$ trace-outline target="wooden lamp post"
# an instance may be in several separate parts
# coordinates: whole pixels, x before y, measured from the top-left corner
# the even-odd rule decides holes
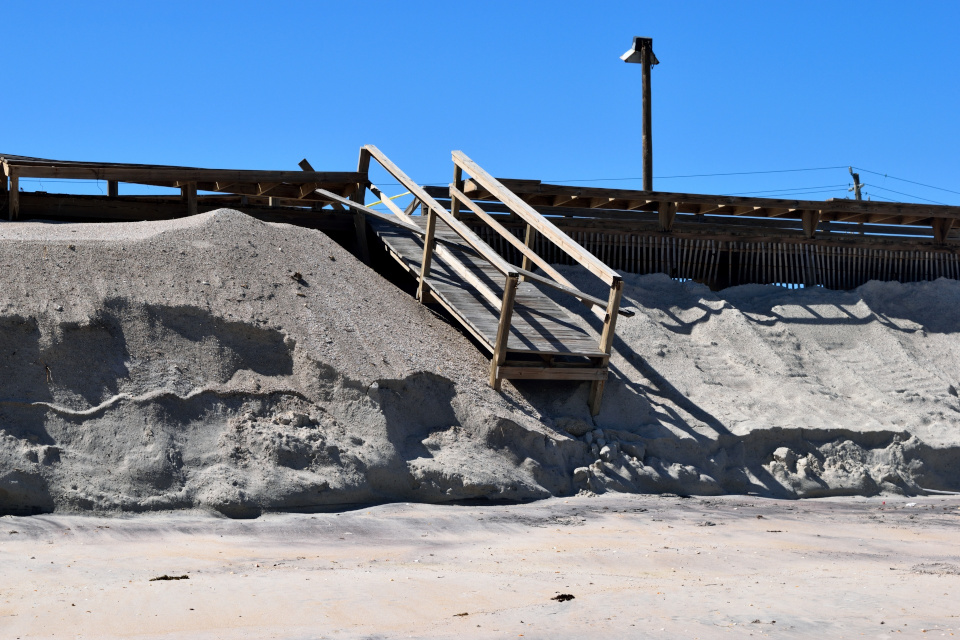
[[[652,192],[652,127],[651,104],[651,79],[650,75],[651,67],[660,63],[652,51],[652,38],[634,37],[632,48],[622,55],[621,59],[628,63],[642,63],[642,148],[643,170],[643,190]]]

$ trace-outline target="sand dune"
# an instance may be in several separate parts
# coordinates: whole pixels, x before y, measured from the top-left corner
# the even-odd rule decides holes
[[[293,226],[264,224],[237,212],[222,210],[182,220],[108,225],[0,224],[0,422],[0,514],[57,511],[135,511],[207,507],[231,516],[395,500],[435,502],[473,498],[523,500],[588,491],[708,493],[746,492],[783,497],[959,489],[960,413],[957,373],[960,283],[945,280],[922,284],[871,283],[851,293],[744,286],[719,293],[661,276],[627,277],[625,299],[639,314],[620,320],[612,376],[599,417],[589,418],[584,384],[508,383],[502,396],[486,387],[486,359],[458,331],[355,259],[325,235]],[[587,289],[589,277],[570,272],[570,277]]]

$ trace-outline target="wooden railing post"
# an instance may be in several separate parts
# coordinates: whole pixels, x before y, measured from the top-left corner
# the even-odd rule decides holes
[[[954,224],[954,219],[950,218],[933,218],[932,223],[935,239],[938,244],[945,244],[949,233]]]
[[[119,193],[119,188],[118,190],[119,182],[115,180],[107,180],[108,188],[108,197],[118,197]]]
[[[436,212],[431,208],[427,208],[427,221],[424,239],[424,244],[420,276],[417,294],[417,299],[422,303],[428,302],[425,298],[429,292],[429,287],[426,282],[426,279],[429,275],[432,261],[432,257],[435,247],[435,235],[437,216]]]
[[[600,350],[607,354],[606,361],[609,361],[615,332],[617,318],[622,296],[623,280],[618,276],[612,283],[604,322],[599,344]],[[592,383],[589,399],[591,415],[598,415],[606,380],[599,380]]]
[[[801,214],[803,229],[805,237],[809,239],[814,239],[821,216],[821,212],[816,210],[804,210]]]
[[[658,212],[659,230],[668,232],[672,231],[673,225],[676,217],[677,209],[677,202],[659,202]]]
[[[499,369],[505,362],[515,299],[519,279],[517,273],[508,273],[506,279],[496,340],[490,366],[490,386],[499,391],[501,387],[501,380],[498,375]]]
[[[11,221],[19,219],[19,178],[15,173],[11,173],[10,178],[10,188],[8,198],[8,217]]]
[[[350,195],[350,200],[365,205],[366,190],[369,179],[370,152],[365,148],[361,148],[359,156],[357,171],[364,175],[364,182],[358,183],[353,194]],[[370,257],[366,229],[367,222],[365,216],[359,212],[354,212],[354,219],[356,238],[358,250],[358,256],[363,263],[370,264]]]
[[[527,248],[533,250],[536,231],[530,224],[526,224],[525,241],[524,243]],[[525,270],[529,271],[533,269],[533,264],[531,259],[527,255],[523,255],[523,258],[521,267]],[[526,276],[521,279],[526,281]]]
[[[462,191],[464,187],[462,173],[462,168],[454,161],[454,167],[453,184],[458,190]],[[460,202],[455,198],[451,198],[451,213],[455,219],[460,219]]]
[[[197,182],[192,182],[181,183],[181,194],[182,198],[185,202],[188,216],[196,215],[198,212],[197,189]]]

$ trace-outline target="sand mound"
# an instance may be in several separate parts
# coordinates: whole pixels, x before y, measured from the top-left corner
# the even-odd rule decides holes
[[[869,495],[883,491],[960,490],[960,374],[955,365],[960,355],[960,282],[949,280],[911,284],[871,282],[854,291],[790,290],[774,286],[748,285],[715,292],[698,283],[679,283],[661,275],[625,277],[624,304],[636,308],[636,317],[619,319],[612,367],[614,371],[596,427],[624,432],[641,445],[643,463],[625,466],[620,455],[605,461],[594,443],[593,453],[601,460],[588,470],[590,487],[635,491],[753,492],[774,496]],[[542,387],[527,396],[545,414],[573,410],[574,402],[561,403]],[[567,275],[586,291],[595,285],[590,278],[567,268]],[[576,306],[558,297],[585,325],[595,322]],[[614,432],[613,441],[628,442]]]
[[[0,224],[0,472],[0,513],[79,510],[132,511],[205,507],[233,516],[394,500],[434,502],[475,498],[521,500],[586,491],[755,492],[762,495],[799,496],[960,489],[960,412],[957,373],[960,283],[948,281],[910,285],[872,283],[854,292],[788,291],[774,287],[739,287],[716,294],[699,285],[656,276],[628,277],[624,303],[637,307],[638,316],[620,320],[612,376],[600,416],[588,415],[585,384],[507,383],[503,396],[486,387],[486,360],[459,332],[318,232],[259,222],[235,211],[221,210],[180,221],[106,225]],[[570,272],[587,289],[587,278]]]
[[[361,264],[324,234],[294,227],[261,223],[240,213],[222,210],[179,221],[114,225],[0,225],[0,266],[6,278],[0,301],[0,511],[25,512],[65,509],[130,510],[211,507],[232,515],[337,504],[391,500],[433,501],[481,497],[527,499],[572,490],[568,455],[549,455],[544,427],[484,385],[485,362],[475,348],[440,319]],[[528,462],[530,446],[540,454]]]

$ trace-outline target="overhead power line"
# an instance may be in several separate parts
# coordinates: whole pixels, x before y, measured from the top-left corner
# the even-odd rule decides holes
[[[813,190],[824,190],[822,189],[836,190],[842,188],[847,188],[848,184],[844,183],[845,184],[827,185],[822,185],[802,187],[765,190],[762,191],[736,192],[740,194],[763,194],[780,193],[801,192]]]
[[[864,185],[864,186],[868,186],[874,189],[878,189],[921,200],[935,204],[942,205],[947,205],[941,202],[932,200],[911,194],[906,193],[879,186],[874,184]]]
[[[655,176],[654,179],[673,179],[703,177],[712,177],[742,175],[772,174],[778,173],[817,171],[848,168],[845,164],[844,166],[806,168],[754,171],[714,173],[704,174],[693,174],[666,176]],[[608,178],[547,180],[546,182],[587,182],[610,181],[620,181],[639,180],[642,178],[630,177],[624,178]]]
[[[914,181],[896,177],[891,175],[870,170],[860,167],[856,167],[858,170],[891,179],[909,183],[924,187],[960,195],[960,191],[957,191]]]

